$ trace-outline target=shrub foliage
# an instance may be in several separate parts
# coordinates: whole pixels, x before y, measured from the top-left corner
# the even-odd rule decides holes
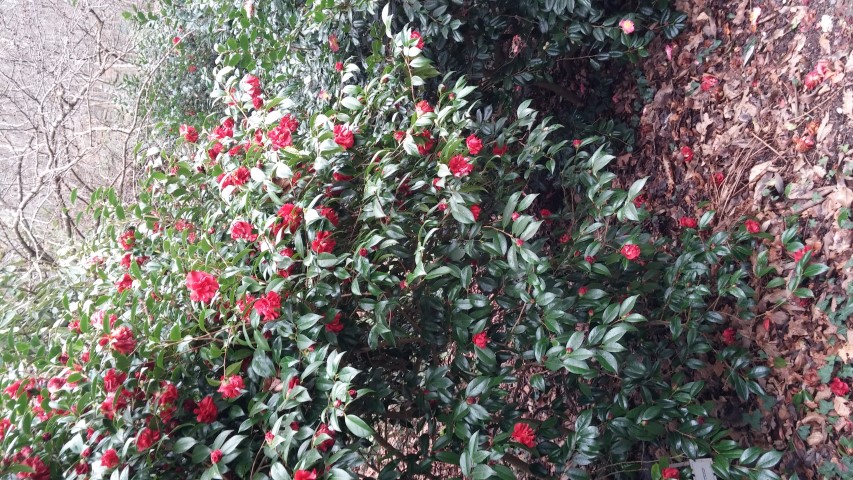
[[[196,6],[221,25],[212,95],[217,110],[197,125],[182,125],[174,150],[148,154],[148,177],[138,203],[123,206],[108,189],[93,197],[92,212],[101,225],[86,254],[68,259],[60,278],[33,293],[6,294],[3,403],[4,471],[22,478],[356,478],[357,473],[379,478],[627,477],[649,470],[653,478],[672,478],[685,460],[710,457],[719,478],[769,478],[782,453],[739,445],[715,417],[703,372],[719,367],[725,386],[745,400],[759,394],[768,367],[753,364],[725,316],[750,317],[755,300],[746,280],[775,273],[758,247],[765,233],[713,231],[710,211],[672,240],[649,235],[641,179],[626,188],[607,168],[612,159],[602,138],[559,139],[560,126],[522,101],[494,111],[487,102],[512,82],[532,81],[513,69],[492,92],[470,86],[461,71],[478,76],[494,62],[496,37],[511,32],[550,46],[510,62],[546,73],[543,64],[564,53],[640,58],[654,31],[676,35],[678,15],[644,6],[625,17],[604,2],[545,0],[514,7],[517,2],[476,2],[482,10],[457,2],[409,2],[380,10],[374,2],[287,4]],[[787,283],[773,279],[767,286],[810,296],[800,282],[825,271],[804,253]],[[793,250],[800,248],[791,229],[782,240]],[[637,23],[633,34],[617,24],[626,17]]]

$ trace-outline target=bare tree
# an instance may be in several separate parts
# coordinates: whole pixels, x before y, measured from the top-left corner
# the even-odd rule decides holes
[[[117,83],[123,76],[134,73],[133,56],[137,42],[136,33],[121,19],[121,13],[131,8],[133,3],[110,0],[99,4],[89,0],[8,0],[0,3],[0,175],[0,261],[25,260],[41,276],[41,269],[55,264],[57,251],[85,234],[93,225],[86,215],[78,216],[87,206],[92,193],[101,186],[115,186],[120,196],[125,199],[135,197],[134,152],[143,121],[138,117],[139,97],[122,106],[116,101]]]

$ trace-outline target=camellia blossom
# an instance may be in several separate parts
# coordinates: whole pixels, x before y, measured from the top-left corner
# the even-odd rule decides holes
[[[184,137],[185,141],[189,143],[196,143],[199,137],[197,130],[192,126],[187,125],[183,123],[179,128],[179,134]]]
[[[417,103],[415,107],[416,113],[420,116],[425,114],[434,112],[432,107],[426,100],[422,100]]]
[[[736,329],[729,327],[723,331],[722,336],[723,342],[727,345],[731,345],[735,343],[736,339]]]
[[[482,349],[487,347],[488,341],[489,340],[485,331],[478,333],[474,335],[472,339],[472,343],[476,346]]]
[[[335,53],[339,51],[340,48],[338,38],[335,34],[330,34],[328,38],[329,46],[331,51]]]
[[[118,390],[125,381],[127,377],[126,373],[110,368],[105,374],[103,379],[104,385],[104,389],[108,392],[114,392]]]
[[[848,394],[850,390],[850,388],[848,384],[836,376],[829,384],[831,392],[838,396],[844,396]]]
[[[274,320],[280,316],[281,302],[281,298],[279,294],[273,291],[270,291],[256,300],[253,307],[258,314],[265,322]]]
[[[678,469],[673,467],[667,467],[661,471],[661,475],[663,479],[680,479],[680,473]]]
[[[473,216],[476,222],[479,218],[481,211],[481,207],[477,205],[473,205],[469,208]]]
[[[477,155],[481,150],[483,146],[482,140],[477,137],[477,136],[473,134],[468,136],[466,140],[466,145],[471,155]]]
[[[749,219],[744,222],[744,225],[748,233],[753,234],[760,232],[761,228],[759,223],[753,219]]]
[[[317,444],[317,449],[322,452],[326,452],[334,446],[335,440],[335,432],[329,428],[326,424],[321,424],[317,429],[314,434],[315,438],[324,434],[332,438],[330,438],[325,440],[318,445]]]
[[[210,455],[210,459],[212,464],[216,464],[220,462],[223,457],[223,453],[221,450],[217,449],[212,451]]]
[[[804,257],[806,253],[812,250],[812,246],[805,246],[792,253],[792,258],[797,262],[798,262]]]
[[[333,333],[337,333],[341,332],[344,328],[344,326],[341,322],[342,313],[338,312],[334,317],[332,322],[325,325],[326,331]]]
[[[718,85],[719,81],[716,77],[709,75],[704,75],[700,84],[700,87],[703,92],[707,92],[713,89]]]
[[[339,223],[339,218],[335,210],[330,207],[322,207],[318,209],[319,214],[327,219],[333,226],[337,227]]]
[[[219,387],[218,391],[225,398],[233,399],[238,397],[242,394],[242,390],[245,388],[243,378],[239,375],[233,375],[227,378],[223,377]]]
[[[533,448],[535,445],[535,434],[531,426],[525,423],[519,422],[514,425],[511,439],[529,448]]]
[[[505,145],[501,147],[497,146],[499,145],[494,145],[493,147],[492,154],[498,156],[502,156],[507,153],[509,147]]]
[[[619,26],[626,35],[632,34],[635,30],[635,25],[633,21],[629,19],[623,19],[619,21]]]
[[[109,343],[112,349],[115,350],[124,355],[128,355],[133,352],[136,346],[136,342],[132,330],[126,326],[121,326],[111,332],[109,339]]]
[[[212,275],[206,272],[200,271],[190,271],[186,277],[186,285],[192,294],[190,296],[192,301],[196,301],[204,303],[209,303],[217,293],[219,286],[217,279]]]
[[[681,217],[679,221],[680,226],[684,228],[697,228],[698,224],[696,219],[691,217]]]
[[[305,470],[298,470],[294,473],[293,480],[317,480],[317,474],[316,469],[309,470],[311,471]]]
[[[115,449],[109,449],[104,452],[101,458],[100,462],[102,466],[108,469],[113,468],[119,464],[119,458]]]
[[[122,247],[125,251],[131,250],[135,244],[135,230],[131,229],[126,231],[120,236],[119,240]]]
[[[417,39],[417,42],[415,46],[419,49],[423,49],[424,47],[424,41],[419,31],[412,31],[410,35],[410,39]]]
[[[132,287],[133,279],[129,274],[125,273],[121,279],[115,283],[116,286],[119,294],[131,288]]]
[[[331,237],[332,233],[328,231],[321,231],[316,234],[316,238],[312,241],[311,246],[312,250],[319,254],[320,253],[330,253],[333,251],[336,244],[335,240]]]
[[[231,238],[234,240],[238,240],[242,239],[250,242],[254,242],[257,239],[258,235],[252,233],[253,227],[249,222],[240,220],[242,221],[237,221],[232,225],[231,232]]]
[[[303,209],[291,203],[288,203],[281,206],[276,214],[282,219],[284,228],[291,233],[294,233],[298,228],[301,223]]]
[[[462,177],[466,176],[473,171],[474,166],[470,163],[468,158],[461,155],[456,155],[451,158],[448,164],[448,166],[452,174],[456,177]]]
[[[270,139],[273,149],[276,150],[293,145],[292,132],[289,128],[279,125],[267,132],[267,135]]]
[[[342,72],[344,68],[344,64],[341,62],[339,61],[335,63],[335,70],[339,72]]]
[[[694,157],[694,152],[692,148],[688,146],[682,146],[680,150],[680,152],[685,162],[689,162],[688,163],[692,161]]]
[[[333,130],[334,134],[334,141],[345,150],[352,148],[355,142],[353,133],[351,129],[343,125],[335,125]]]
[[[620,251],[620,252],[625,258],[632,261],[639,258],[641,252],[640,247],[634,244],[625,244]]]
[[[208,396],[200,401],[193,411],[196,415],[196,418],[199,423],[213,423],[216,419],[218,415],[218,410],[212,397]]]
[[[137,450],[141,452],[147,450],[157,442],[160,438],[160,432],[156,430],[149,428],[143,428],[139,433],[137,437],[136,442]]]

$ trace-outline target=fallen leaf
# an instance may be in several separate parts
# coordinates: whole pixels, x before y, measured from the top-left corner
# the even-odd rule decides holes
[[[853,90],[846,90],[843,94],[842,109],[842,113],[852,120],[853,120]]]
[[[814,447],[824,442],[827,436],[822,432],[818,430],[815,430],[807,437],[806,442],[809,446]]]
[[[851,411],[850,407],[847,402],[844,398],[839,396],[835,396],[833,400],[833,408],[838,415],[845,418],[849,417]]]
[[[754,166],[750,169],[749,178],[749,183],[753,183],[766,173],[766,172],[771,170],[774,161],[768,161],[761,163]]]
[[[848,330],[847,335],[847,339],[845,344],[838,352],[839,357],[845,362],[848,362],[853,356],[853,330]]]

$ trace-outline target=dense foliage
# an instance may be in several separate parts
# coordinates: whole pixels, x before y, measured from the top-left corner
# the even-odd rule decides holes
[[[446,42],[473,38],[483,49],[503,27],[478,10],[462,30],[414,23],[426,10],[439,25],[446,14],[457,20],[465,5],[428,2],[394,16],[369,1],[339,7],[320,1],[297,8],[273,1],[262,8],[278,9],[276,22],[249,1],[241,9],[225,4],[209,15],[227,15],[211,94],[217,110],[202,123],[181,125],[175,149],[149,153],[145,192],[134,205],[121,205],[109,189],[93,197],[93,213],[102,225],[91,245],[89,262],[71,258],[61,280],[36,294],[7,295],[3,437],[6,459],[1,468],[22,478],[355,478],[356,472],[383,479],[423,477],[514,478],[518,476],[629,477],[646,470],[655,478],[689,478],[670,464],[710,456],[719,478],[779,478],[770,470],[782,456],[732,441],[704,388],[710,380],[746,399],[763,393],[760,382],[768,367],[755,364],[725,317],[749,318],[755,301],[746,279],[783,274],[768,264],[759,225],[749,220],[733,232],[711,232],[713,212],[683,222],[678,239],[650,236],[640,180],[625,189],[607,167],[612,158],[600,137],[556,138],[561,127],[522,102],[500,111],[469,101],[482,93],[447,67],[468,58]],[[531,2],[549,15],[517,12],[558,41],[550,22],[602,23],[561,40],[563,51],[640,53],[649,40],[642,23],[654,21],[642,8],[629,17],[604,17],[611,9],[578,1]],[[781,240],[796,255],[788,280],[770,278],[766,288],[784,288],[800,297],[812,295],[800,282],[825,271],[796,240],[793,228]],[[443,51],[436,65],[424,52]],[[703,380],[709,367],[724,374]]]

